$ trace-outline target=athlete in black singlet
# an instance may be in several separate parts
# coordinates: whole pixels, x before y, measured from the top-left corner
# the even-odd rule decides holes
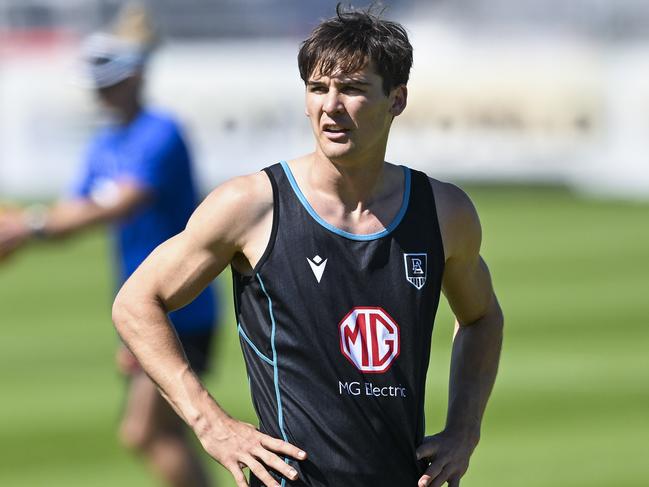
[[[298,60],[306,91],[306,109],[315,137],[315,152],[230,181],[215,189],[195,212],[184,231],[157,248],[121,289],[114,306],[114,321],[120,335],[181,416],[190,424],[207,452],[230,471],[239,487],[248,485],[242,468],[250,468],[250,486],[373,487],[458,485],[479,439],[482,416],[495,379],[502,337],[502,317],[487,268],[479,253],[482,230],[474,207],[461,189],[384,160],[391,123],[405,108],[412,49],[402,26],[362,11],[338,11],[336,17],[322,22],[302,45]],[[165,313],[188,303],[228,265],[232,265],[237,324],[259,422],[258,428],[230,417],[208,393],[188,365]],[[433,324],[441,292],[446,296],[458,321],[452,355],[447,424],[441,433],[424,438],[425,383]]]
[[[424,390],[433,321],[440,296],[444,257],[431,185],[425,175],[403,167],[403,198],[396,217],[381,232],[359,235],[345,232],[323,221],[303,195],[286,162],[265,170],[274,187],[274,227],[265,253],[250,276],[233,272],[236,310],[255,408],[259,417],[261,431],[306,449],[310,460],[294,465],[308,486],[378,486],[415,485],[422,472],[416,460],[415,448],[422,442],[424,431]]]

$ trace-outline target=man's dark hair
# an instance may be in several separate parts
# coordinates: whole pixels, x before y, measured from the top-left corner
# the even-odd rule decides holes
[[[321,22],[302,44],[298,56],[298,62],[301,78],[306,83],[315,70],[319,75],[330,76],[336,73],[353,73],[365,68],[370,62],[383,81],[383,90],[386,95],[395,87],[407,84],[412,63],[412,48],[405,30],[400,24],[380,18],[380,14],[374,14],[371,7],[365,10],[344,9],[339,2],[336,8],[336,16]]]

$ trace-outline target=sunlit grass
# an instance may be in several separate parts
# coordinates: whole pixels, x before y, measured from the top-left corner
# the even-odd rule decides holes
[[[484,225],[484,254],[491,268],[498,293],[506,315],[506,339],[498,382],[484,422],[482,439],[463,487],[627,486],[636,487],[647,485],[649,470],[643,456],[649,424],[649,298],[649,205],[586,201],[559,190],[471,189]],[[116,337],[109,319],[112,285],[108,261],[110,251],[103,232],[95,232],[55,245],[35,245],[0,268],[0,486],[139,486],[156,485],[140,462],[120,449],[114,431],[123,397],[123,381],[112,367]],[[214,369],[206,380],[216,399],[235,416],[255,422],[232,314],[228,275],[218,282],[225,295],[222,325]],[[452,319],[445,303],[437,320],[428,384],[427,427],[431,434],[444,424]],[[234,485],[224,471],[213,464],[221,486]]]

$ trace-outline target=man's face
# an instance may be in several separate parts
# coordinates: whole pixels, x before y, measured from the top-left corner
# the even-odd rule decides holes
[[[393,118],[401,113],[405,107],[407,94],[405,86],[396,87],[387,95],[383,92],[382,79],[374,70],[370,63],[366,67],[355,73],[336,73],[329,76],[322,76],[316,72],[309,77],[306,88],[306,113],[310,120],[316,140],[316,150],[331,160],[338,162],[352,162],[374,157],[383,157],[390,126]]]
[[[113,113],[119,114],[130,109],[137,99],[139,92],[140,78],[137,76],[131,76],[115,84],[95,90],[98,98],[104,108]]]

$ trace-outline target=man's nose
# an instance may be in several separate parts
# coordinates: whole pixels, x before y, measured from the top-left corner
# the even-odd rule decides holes
[[[326,95],[323,105],[323,111],[328,114],[339,113],[343,111],[344,107],[341,100],[340,95],[336,90],[330,90]]]

